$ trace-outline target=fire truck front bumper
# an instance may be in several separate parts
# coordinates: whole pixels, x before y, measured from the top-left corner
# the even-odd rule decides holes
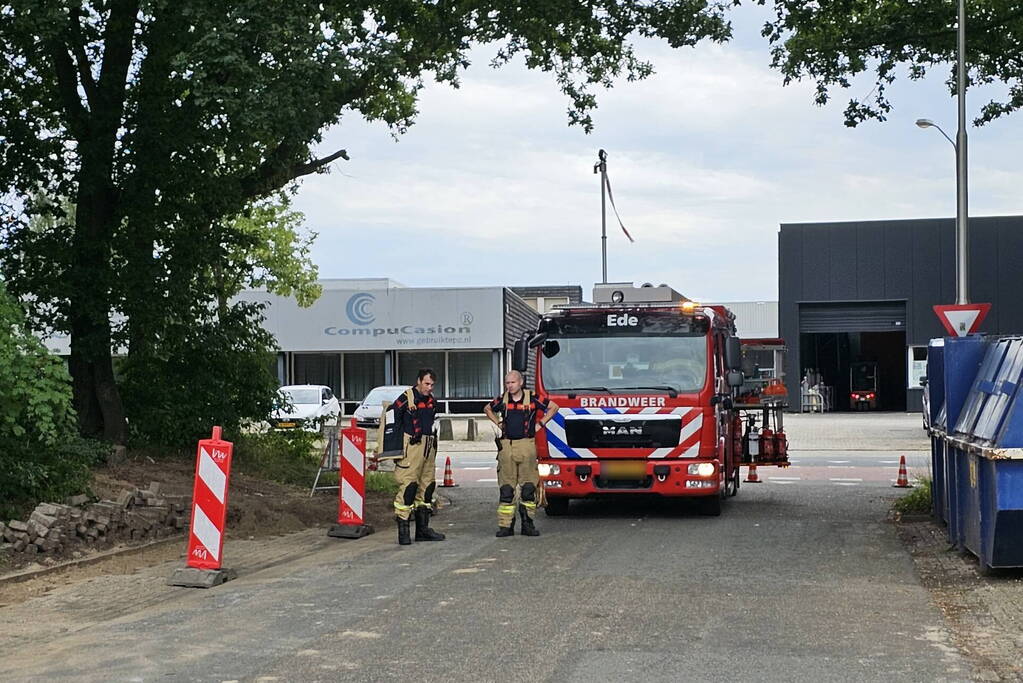
[[[539,463],[540,474],[545,486],[547,495],[579,498],[593,495],[615,493],[641,493],[675,497],[682,496],[704,496],[714,493],[719,493],[721,485],[721,468],[718,460],[680,461],[644,460],[546,460]]]

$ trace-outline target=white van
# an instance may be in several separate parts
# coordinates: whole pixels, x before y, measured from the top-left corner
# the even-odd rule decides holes
[[[374,428],[378,427],[382,410],[383,402],[390,404],[403,392],[410,387],[406,386],[387,385],[373,388],[366,396],[353,414],[357,421],[357,425],[361,427]]]

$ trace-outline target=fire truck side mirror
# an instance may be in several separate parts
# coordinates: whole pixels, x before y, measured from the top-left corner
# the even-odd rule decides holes
[[[514,344],[512,359],[512,368],[520,372],[525,373],[528,368],[528,364],[529,346],[527,340],[519,339]]]
[[[743,373],[739,370],[729,370],[727,374],[727,382],[729,386],[734,388],[742,386],[744,379]]]
[[[727,369],[735,371],[741,370],[742,366],[742,352],[740,339],[733,337],[726,338],[725,349],[725,361]]]

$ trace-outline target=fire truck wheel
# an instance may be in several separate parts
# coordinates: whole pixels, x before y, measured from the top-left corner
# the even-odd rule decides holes
[[[570,499],[565,497],[548,497],[545,510],[547,516],[562,516],[568,514]]]
[[[708,516],[720,516],[722,499],[720,495],[715,495],[702,498],[699,503],[699,510],[701,515]]]

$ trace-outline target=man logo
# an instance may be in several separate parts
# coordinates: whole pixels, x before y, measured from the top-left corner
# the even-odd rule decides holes
[[[374,295],[367,293],[357,293],[350,297],[346,305],[346,313],[348,318],[355,324],[361,326],[369,325],[375,321],[375,316],[371,309],[375,299]]]
[[[604,436],[640,436],[644,433],[641,425],[624,425],[620,426],[612,425],[602,425],[602,432]]]

